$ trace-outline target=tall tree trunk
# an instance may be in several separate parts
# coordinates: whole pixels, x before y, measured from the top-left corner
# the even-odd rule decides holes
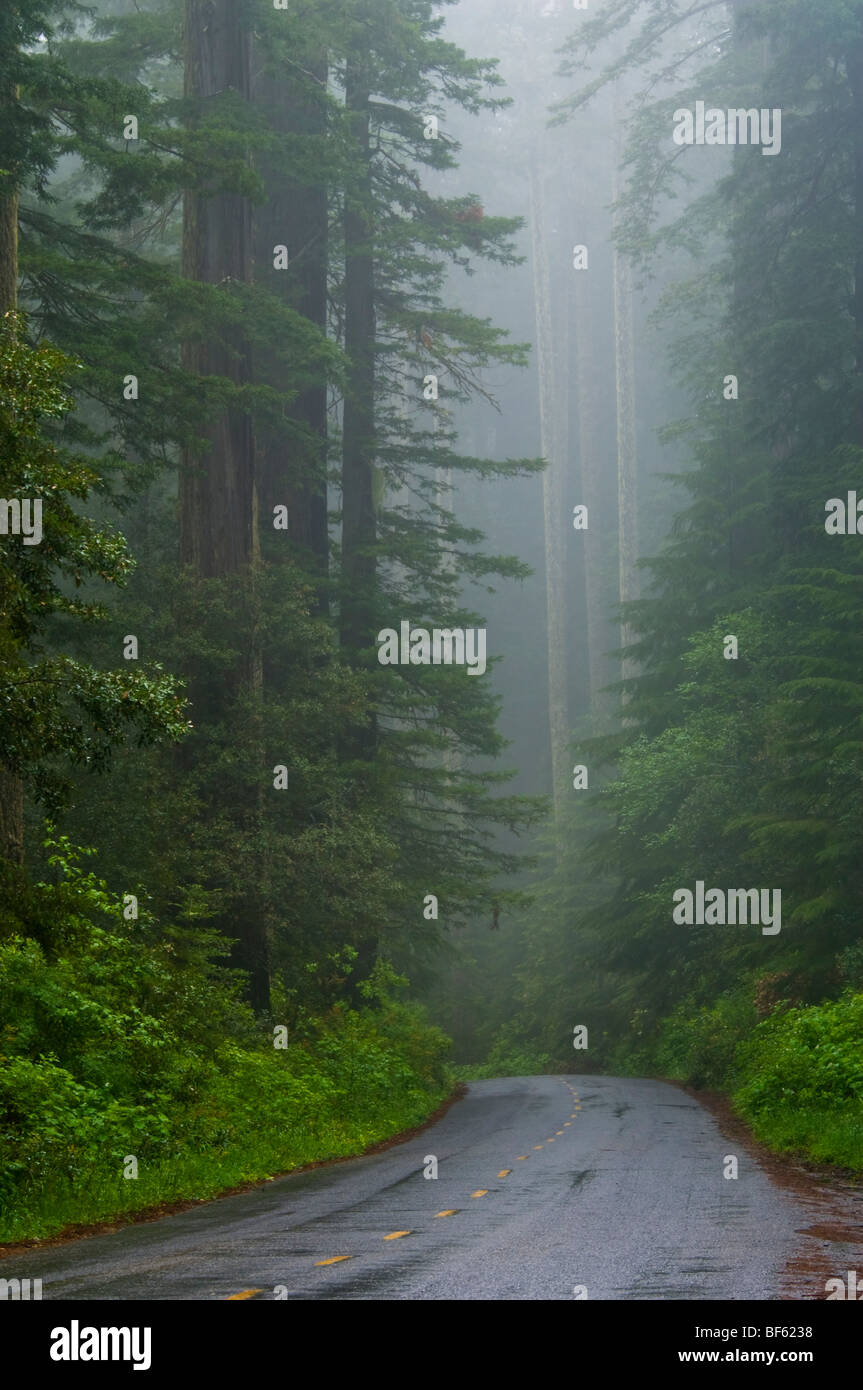
[[[451,517],[454,510],[454,496],[452,467],[437,467],[436,472],[436,506]],[[442,763],[448,777],[453,777],[461,769],[461,760],[458,749],[448,742],[443,751]],[[442,544],[441,550],[440,569],[441,573],[448,576],[456,574],[456,565],[454,552],[448,544]],[[453,811],[457,809],[457,802],[451,798],[447,803]],[[475,454],[472,445],[468,443],[468,453]],[[443,424],[439,418],[438,429]]]
[[[638,490],[635,415],[634,347],[633,340],[633,297],[630,265],[627,259],[615,246],[613,253],[614,325],[616,385],[618,512],[619,596],[622,603],[637,599],[639,592],[639,576],[636,564],[638,557]],[[621,153],[619,92],[615,92],[614,201],[620,196],[618,170]],[[621,657],[621,680],[633,679],[638,668],[630,657]],[[624,623],[621,627],[621,642],[624,647],[634,638],[629,626]]]
[[[222,577],[247,569],[253,553],[254,455],[251,423],[247,413],[230,408],[220,411],[205,430],[209,448],[206,452],[185,452],[181,483],[181,560],[202,577]],[[249,198],[239,193],[190,190],[184,200],[183,274],[188,279],[226,287],[251,280],[251,212]],[[250,36],[242,21],[235,0],[186,0],[186,48],[185,95],[205,111],[209,100],[231,89],[249,100],[251,83]],[[242,335],[235,331],[223,344],[209,339],[185,342],[182,360],[187,371],[199,376],[221,376],[242,385],[250,376]]]
[[[0,197],[0,315],[16,308],[17,302],[18,258],[18,197],[16,192],[9,190]]]
[[[255,489],[262,522],[259,557],[267,566],[288,564],[299,565],[317,579],[314,609],[320,615],[328,610],[327,425],[327,382],[323,380],[300,391],[278,425],[269,423],[256,430]],[[255,162],[266,191],[266,201],[253,209],[253,273],[255,281],[326,333],[328,217],[326,187],[321,181],[297,183],[286,175],[284,153],[264,151]],[[261,49],[254,51],[253,104],[276,135],[323,138],[326,132],[327,53],[292,53],[302,73]],[[285,366],[275,353],[258,348],[252,364],[254,380],[280,390],[284,386]],[[277,644],[264,644],[260,656],[260,689],[277,689],[288,673],[281,667]],[[269,855],[263,852],[259,896],[264,913],[273,896]],[[273,530],[274,507],[288,507],[288,535]],[[276,268],[276,248],[287,248],[288,268]],[[264,822],[263,785],[257,812]]]
[[[856,250],[855,267],[855,286],[853,308],[855,327],[855,363],[857,390],[857,430],[855,443],[863,448],[863,35],[850,51],[847,64],[854,109],[856,113],[853,123],[854,137],[854,186],[855,232],[854,242]],[[863,10],[857,21],[863,26]]]
[[[568,784],[568,751],[569,739],[566,578],[566,548],[567,541],[565,493],[568,450],[568,348],[566,334],[556,323],[549,260],[550,225],[547,210],[547,191],[541,168],[539,147],[535,147],[531,162],[530,195],[537,358],[539,386],[541,453],[549,463],[543,474],[543,500],[547,615],[548,704],[553,806],[558,827]]]
[[[216,724],[234,716],[234,698],[245,690],[260,694],[261,668],[254,573],[258,552],[254,443],[251,420],[247,412],[227,406],[215,411],[203,431],[208,448],[184,453],[180,485],[180,561],[199,579],[232,580],[232,591],[247,610],[237,616],[245,634],[245,652],[232,678],[216,690],[192,672],[193,703],[199,722]],[[200,113],[228,90],[249,101],[251,90],[251,36],[236,0],[185,0],[185,95]],[[250,282],[252,270],[251,204],[245,194],[201,188],[190,189],[184,199],[182,270],[187,279],[226,288]],[[255,889],[227,907],[218,924],[234,942],[232,963],[247,973],[249,1001],[258,1012],[269,1009],[269,950],[265,905]],[[183,365],[192,375],[222,377],[241,386],[251,379],[247,349],[241,329],[224,330],[222,338],[193,338],[183,344]],[[260,825],[262,792],[259,786],[231,807],[240,838],[256,840]]]
[[[322,381],[303,390],[290,408],[291,429],[259,431],[256,441],[258,492],[266,539],[265,558],[277,560],[287,555],[302,562],[320,578],[317,608],[320,613],[327,610],[328,534],[326,458],[327,442],[327,383]],[[256,161],[267,190],[267,201],[254,210],[255,279],[325,333],[327,324],[327,263],[328,227],[327,186],[320,180],[300,184],[284,176],[284,158],[269,152]],[[271,129],[279,134],[323,139],[326,129],[327,56],[321,52],[301,55],[304,78],[264,69],[255,77],[254,104],[264,114]],[[279,387],[285,375],[280,363],[258,359],[255,363],[255,379]],[[289,515],[288,547],[281,536],[273,545],[272,525],[273,507],[286,504]],[[288,251],[288,269],[274,269],[274,247],[285,245]]]
[[[16,309],[17,302],[18,258],[18,192],[10,185],[0,198],[0,316]],[[0,857],[21,864],[23,860],[23,781],[5,765],[0,762]]]
[[[375,456],[375,299],[373,195],[371,169],[369,54],[360,41],[347,59],[345,77],[345,102],[358,160],[358,172],[345,192],[343,217],[345,250],[344,342],[349,364],[343,414],[342,497],[342,554],[340,604],[340,639],[342,648],[355,662],[363,662],[363,654],[374,647],[376,602],[376,526],[373,472]],[[366,726],[353,728],[342,738],[342,758],[372,766],[377,740],[377,726],[373,711]],[[363,1002],[357,988],[373,968],[379,946],[376,935],[363,933],[357,940],[358,955],[347,986],[355,1007]]]
[[[375,591],[376,565],[374,553],[376,534],[373,474],[375,451],[375,332],[373,236],[369,92],[366,57],[361,50],[348,58],[344,95],[361,168],[345,196],[344,217],[345,259],[345,348],[349,362],[343,421],[342,502],[342,580],[340,614],[341,647],[355,656],[374,645]],[[372,725],[351,740],[353,755],[371,757],[377,737]]]
[[[607,695],[603,693],[609,679],[607,656],[610,641],[603,596],[602,513],[602,456],[598,422],[598,401],[600,386],[597,369],[595,304],[589,272],[577,272],[575,276],[574,374],[579,466],[581,488],[580,501],[588,508],[588,530],[582,534],[589,677],[590,710],[598,730],[604,728],[609,712]]]

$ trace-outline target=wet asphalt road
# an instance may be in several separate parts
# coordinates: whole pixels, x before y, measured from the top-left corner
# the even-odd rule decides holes
[[[467,1095],[421,1135],[382,1153],[297,1174],[174,1216],[0,1261],[0,1277],[42,1277],[45,1300],[220,1300],[235,1298],[415,1300],[572,1299],[579,1285],[590,1300],[779,1299],[782,1271],[798,1243],[795,1234],[809,1217],[747,1154],[722,1135],[712,1116],[684,1092],[659,1082],[597,1077],[534,1077],[472,1082]],[[738,1154],[739,1178],[723,1177],[725,1155]],[[427,1155],[438,1158],[438,1179],[423,1177]]]

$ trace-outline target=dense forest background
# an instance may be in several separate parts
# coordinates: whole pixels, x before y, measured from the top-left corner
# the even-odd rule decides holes
[[[863,774],[863,587],[855,493],[863,457],[863,4],[858,0],[595,0],[290,0],[20,0],[0,14],[0,655],[0,1240],[13,1241],[221,1190],[311,1161],[354,1152],[424,1120],[464,1076],[568,1070],[662,1075],[730,1092],[739,1111],[768,1142],[850,1167],[863,1167],[863,953],[858,922]],[[675,113],[696,106],[782,111],[781,149],[675,144]],[[486,630],[489,668],[378,660],[379,633],[412,627]],[[697,885],[781,894],[781,929],[674,920],[675,893]]]

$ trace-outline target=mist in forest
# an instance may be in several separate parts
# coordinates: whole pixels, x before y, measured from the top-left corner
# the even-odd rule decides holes
[[[863,486],[863,3],[833,0],[156,0],[24,0],[0,13],[0,1106],[1,1240],[21,1241],[353,1153],[424,1122],[463,1080],[578,1073],[662,1077],[724,1093],[763,1142],[855,1170],[861,1166],[863,659]]]

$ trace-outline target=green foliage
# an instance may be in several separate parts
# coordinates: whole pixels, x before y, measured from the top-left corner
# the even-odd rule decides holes
[[[250,0],[240,12],[254,33],[255,79],[250,99],[232,89],[197,102],[183,70],[183,0],[101,1],[87,7],[28,0],[0,22],[0,117],[10,140],[0,191],[18,196],[22,318],[3,338],[1,422],[6,488],[45,499],[44,544],[3,543],[0,710],[6,771],[27,780],[27,866],[0,864],[0,977],[5,1118],[0,1144],[14,1229],[27,1234],[165,1199],[358,1147],[420,1120],[447,1089],[444,1038],[397,998],[402,980],[387,960],[426,969],[440,941],[419,912],[430,883],[442,901],[447,931],[484,907],[519,857],[501,846],[538,816],[539,801],[506,795],[492,681],[466,681],[457,670],[386,670],[339,647],[337,552],[313,565],[293,529],[310,487],[326,498],[351,362],[345,335],[345,209],[363,203],[374,273],[374,400],[376,613],[382,627],[404,612],[433,626],[480,624],[466,589],[528,574],[518,557],[483,553],[483,536],[440,503],[441,470],[499,480],[539,470],[538,458],[488,461],[457,445],[456,408],[488,393],[488,371],[526,363],[527,347],[453,301],[450,271],[514,264],[520,223],[469,190],[429,191],[457,169],[458,144],[445,129],[451,108],[493,117],[507,104],[494,60],[471,58],[443,37],[443,18],[432,0],[346,0],[274,13],[270,0]],[[207,577],[178,565],[178,523],[192,456],[206,474],[215,421],[231,418],[258,460],[265,445],[291,512],[291,534],[270,535],[263,493],[248,567]],[[189,250],[206,200],[224,195],[261,210],[308,200],[311,221],[285,275],[272,276],[257,241],[246,278],[191,278]],[[343,98],[346,71],[361,53],[368,69],[371,167],[363,167]],[[346,762],[338,747],[342,732],[375,722],[381,733],[374,765]],[[139,633],[160,662],[113,669],[127,632]],[[328,439],[309,428],[302,406],[311,395],[331,401]],[[324,318],[309,305],[308,254],[326,267]],[[87,872],[72,842],[98,847],[104,880]],[[267,1029],[281,1018],[292,1032],[288,1054],[273,1051]],[[442,382],[438,406],[423,403],[420,383],[431,370]],[[138,1187],[118,1177],[125,1152],[142,1163]],[[257,953],[264,984],[229,967]],[[122,918],[120,891],[138,894],[138,921]],[[290,795],[273,792],[272,768],[290,767]],[[191,366],[203,344],[212,349],[213,372]],[[441,116],[441,139],[423,138],[428,113]],[[122,138],[128,112],[139,120],[138,139]],[[43,809],[59,827],[40,845]],[[257,1020],[241,1001],[247,989],[260,1006]],[[190,518],[198,540],[213,518]]]
[[[240,978],[223,968],[224,940],[204,925],[158,923],[144,910],[135,922],[125,922],[122,902],[80,861],[87,856],[62,838],[47,841],[52,876],[0,915],[0,1188],[5,1219],[0,1241],[49,1234],[70,1220],[95,1220],[288,1170],[300,1163],[351,1153],[421,1121],[448,1092],[447,1039],[395,996],[405,983],[381,963],[367,988],[378,1007],[363,1013],[338,1006],[316,1019],[307,1013],[283,1050],[274,1047],[270,1025],[257,1022],[240,997]],[[127,1154],[138,1158],[138,1181],[121,1177]]]
[[[502,1076],[525,1076],[542,1075],[563,1070],[550,1054],[527,1047],[520,1047],[504,1037],[497,1040],[492,1046],[485,1062],[459,1065],[453,1068],[455,1076],[460,1080],[491,1079]]]
[[[0,330],[0,490],[4,498],[27,499],[41,508],[42,534],[35,544],[26,544],[24,536],[10,535],[0,542],[0,657],[0,718],[3,730],[3,761],[8,769],[24,779],[51,813],[56,813],[69,787],[69,763],[96,770],[108,764],[113,749],[131,735],[140,747],[180,739],[187,733],[181,684],[155,663],[147,670],[103,671],[66,655],[42,655],[42,647],[50,622],[105,618],[105,607],[78,594],[89,579],[122,587],[133,565],[123,535],[83,514],[82,507],[103,482],[90,459],[55,446],[46,433],[47,423],[65,418],[74,401],[65,383],[80,365],[47,342],[31,349],[23,339],[24,320],[9,312]]]
[[[46,422],[63,418],[73,407],[73,397],[65,383],[81,365],[46,342],[33,349],[24,340],[25,321],[19,314],[7,313],[0,328],[0,450],[3,496],[38,500],[42,509],[42,539],[28,546],[19,538],[4,540],[0,592],[6,641],[17,646],[32,645],[53,613],[65,613],[88,619],[98,615],[98,608],[80,601],[75,591],[90,575],[116,585],[124,583],[133,564],[122,536],[82,515],[75,504],[85,502],[102,481],[89,460],[57,449],[46,436]]]
[[[837,1001],[814,1007],[792,1009],[763,1021],[738,1053],[739,1084],[733,1095],[736,1108],[750,1122],[756,1135],[780,1148],[856,1169],[863,1169],[863,1056],[860,1041],[863,1024],[863,993],[848,993]]]
[[[736,1092],[737,1104],[751,1117],[780,1106],[839,1108],[848,1103],[857,1108],[863,1107],[863,1055],[860,1048],[861,1028],[863,1024],[863,995],[848,995],[835,1002],[815,1007],[791,1009],[766,1020],[758,1026],[752,1039],[743,1047],[741,1057],[741,1083]]]
[[[753,1000],[751,986],[744,986],[721,995],[709,1004],[698,1005],[689,1000],[679,1006],[661,1025],[658,1039],[652,1051],[656,1069],[662,1074],[684,1081],[695,1087],[720,1089],[727,1088],[733,1083],[740,1044],[749,1037],[757,1022],[757,1014]]]

